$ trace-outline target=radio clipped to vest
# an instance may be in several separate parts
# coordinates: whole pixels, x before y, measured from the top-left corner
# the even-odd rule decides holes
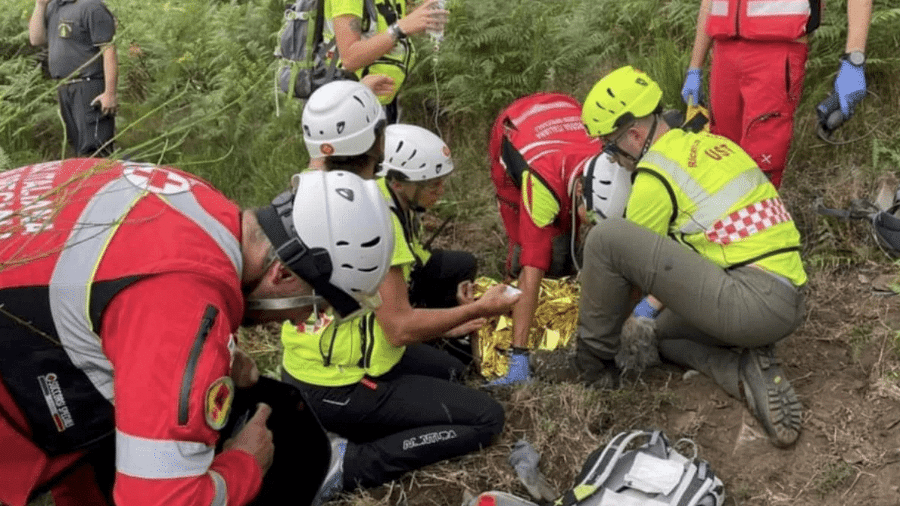
[[[355,74],[340,67],[340,58],[335,37],[328,41],[324,41],[324,4],[326,0],[297,0],[285,10],[285,21],[280,36],[280,43],[274,55],[282,59],[276,74],[278,85],[282,92],[299,99],[307,99],[317,89],[323,85],[335,80],[349,79],[356,80]],[[363,0],[364,10],[362,17],[364,24],[375,23],[377,19],[377,12],[373,0]]]

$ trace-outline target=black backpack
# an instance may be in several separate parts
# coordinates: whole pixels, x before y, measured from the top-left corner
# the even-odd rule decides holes
[[[300,99],[306,99],[319,87],[334,80],[351,79],[356,80],[355,74],[339,67],[339,56],[335,39],[324,43],[324,0],[297,0],[285,10],[285,22],[280,35],[280,43],[274,55],[282,59],[276,75],[280,91]],[[366,25],[377,22],[377,12],[373,0],[364,0],[363,23]]]

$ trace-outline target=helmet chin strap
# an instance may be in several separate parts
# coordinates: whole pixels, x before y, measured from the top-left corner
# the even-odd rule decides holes
[[[317,312],[318,305],[325,302],[325,299],[318,295],[313,294],[309,295],[304,295],[293,297],[276,298],[256,299],[249,299],[245,302],[247,311],[270,311],[296,309],[309,306],[314,306],[314,312]]]
[[[657,130],[659,115],[655,113],[653,115],[653,122],[646,137],[640,153],[636,156],[634,156],[620,148],[616,151],[636,166],[647,152],[651,146]]]
[[[643,157],[649,149],[653,142],[658,124],[659,115],[655,113],[653,115],[653,123],[648,133],[641,151],[639,155],[636,159],[636,162],[643,158]]]

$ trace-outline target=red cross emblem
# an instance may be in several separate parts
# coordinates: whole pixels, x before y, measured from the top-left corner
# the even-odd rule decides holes
[[[126,166],[123,173],[127,180],[137,187],[158,194],[170,195],[189,191],[191,187],[191,183],[188,179],[181,175],[162,168],[151,165],[137,164]]]

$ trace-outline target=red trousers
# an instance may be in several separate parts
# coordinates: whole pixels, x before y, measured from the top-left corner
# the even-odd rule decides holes
[[[755,161],[776,187],[780,187],[793,134],[794,114],[802,93],[808,49],[807,43],[798,42],[770,42],[739,40],[715,40],[713,47],[710,86],[711,131],[729,138],[743,148]]]

